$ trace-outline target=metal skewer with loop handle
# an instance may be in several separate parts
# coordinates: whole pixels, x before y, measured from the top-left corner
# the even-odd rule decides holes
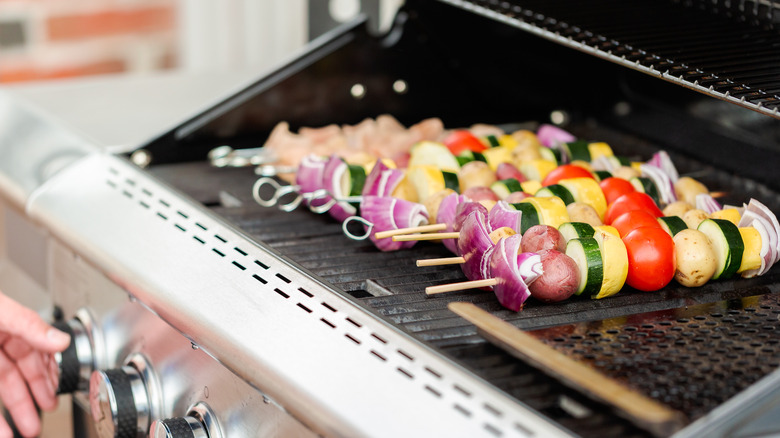
[[[276,162],[277,158],[276,154],[271,150],[261,147],[241,149],[234,149],[226,144],[215,148],[208,152],[208,157],[211,165],[215,167],[239,167],[256,166]]]

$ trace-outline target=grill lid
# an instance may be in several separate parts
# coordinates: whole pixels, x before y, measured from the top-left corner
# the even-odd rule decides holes
[[[630,1],[604,0],[515,0],[509,1],[487,0],[441,0],[448,3],[528,31],[559,43],[698,91],[780,119],[780,33],[778,29],[780,3],[773,1],[706,1],[679,0],[667,3],[656,0]]]

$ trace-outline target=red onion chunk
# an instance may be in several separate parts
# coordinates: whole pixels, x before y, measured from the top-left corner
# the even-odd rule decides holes
[[[671,159],[666,151],[661,150],[652,156],[648,163],[660,169],[671,179],[672,183],[676,183],[679,178],[678,172]]]
[[[711,195],[707,194],[697,194],[695,198],[695,207],[709,214],[722,210],[723,208]]]
[[[428,224],[428,215],[424,205],[392,197],[364,196],[361,202],[361,214],[364,219],[373,224],[370,233],[370,240],[382,251],[392,251],[411,247],[417,242],[395,242],[391,239],[377,239],[373,236],[378,232],[394,230],[401,228],[413,227]]]
[[[453,232],[454,230],[455,219],[457,212],[456,210],[459,204],[470,201],[465,196],[456,194],[450,194],[443,199],[439,206],[436,222],[445,224],[447,228],[441,232]],[[443,239],[442,242],[447,249],[456,254],[457,254],[457,239]]]
[[[598,157],[594,160],[591,163],[592,168],[597,171],[607,171],[611,173],[614,173],[618,167],[614,162],[607,157],[602,155]]]
[[[522,212],[511,207],[504,201],[498,201],[493,207],[488,214],[488,222],[492,231],[502,227],[508,227],[518,232],[521,230],[521,218]]]
[[[324,171],[328,158],[319,156],[314,154],[308,154],[300,162],[296,176],[296,185],[300,186],[299,191],[302,194],[307,194],[324,188],[323,181]]]
[[[382,160],[378,160],[373,167],[367,176],[361,194],[364,196],[390,196],[400,182],[404,177],[403,171],[396,169],[392,169],[382,162]]]
[[[767,220],[768,220],[771,225],[772,229],[767,229],[770,233],[774,234],[775,240],[774,248],[776,253],[775,259],[773,261],[775,264],[780,258],[780,237],[780,225],[776,216],[770,209],[760,202],[755,199],[751,199],[746,207],[746,211],[752,211]]]
[[[484,253],[494,245],[490,237],[485,215],[482,211],[476,210],[470,212],[463,221],[458,240],[458,253],[464,258],[464,262],[461,267],[466,277],[470,280],[482,280],[483,271],[481,268],[481,264]]]
[[[651,179],[658,189],[661,203],[665,204],[669,204],[676,201],[677,198],[672,179],[662,169],[651,164],[640,164],[640,170],[642,175]]]
[[[566,143],[575,141],[576,137],[570,133],[556,126],[547,124],[542,124],[537,131],[537,138],[542,145],[549,147],[554,147]]]
[[[771,267],[775,263],[775,259],[778,255],[777,243],[778,237],[774,230],[770,221],[759,215],[753,211],[745,210],[738,224],[739,227],[744,227],[751,226],[759,231],[762,239],[762,247],[760,253],[762,260],[762,267],[755,275],[759,276],[765,274]]]
[[[473,211],[478,211],[482,214],[483,218],[487,218],[488,214],[489,214],[487,208],[483,205],[477,202],[470,201],[459,204],[456,208],[456,215],[452,227],[454,232],[460,231],[465,220]],[[486,225],[488,233],[493,229]]]
[[[342,179],[348,168],[347,164],[339,155],[332,154],[325,166],[322,185],[328,191],[329,195],[319,199],[323,203],[331,201],[335,197],[336,199],[347,197],[343,192],[342,183]],[[348,202],[344,201],[337,201],[328,211],[329,215],[338,221],[342,222],[357,213],[357,208]]]
[[[524,303],[531,294],[528,287],[528,283],[533,282],[538,276],[537,272],[541,272],[541,259],[538,255],[531,253],[524,253],[523,257],[519,259],[520,235],[517,234],[500,240],[492,252],[490,259],[490,275],[497,281],[493,289],[500,304],[513,311],[520,311]],[[524,278],[521,272],[529,274]]]

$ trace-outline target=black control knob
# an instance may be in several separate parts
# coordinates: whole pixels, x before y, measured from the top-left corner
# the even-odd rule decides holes
[[[158,420],[152,423],[149,438],[210,438],[205,425],[197,418],[190,416]]]
[[[94,354],[92,342],[87,329],[80,320],[75,318],[65,322],[57,322],[52,325],[58,329],[70,335],[72,340],[66,350],[56,355],[60,373],[60,380],[58,390],[59,394],[70,393],[88,389],[90,376],[94,368]]]
[[[146,434],[149,428],[151,413],[148,391],[142,374],[137,368],[128,365],[117,369],[102,371],[94,371],[90,379],[90,406],[97,433],[102,438],[134,438],[141,434]]]

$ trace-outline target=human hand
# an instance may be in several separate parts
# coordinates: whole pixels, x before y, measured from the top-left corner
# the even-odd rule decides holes
[[[57,404],[56,391],[59,380],[59,370],[53,354],[65,350],[70,342],[70,336],[52,327],[42,320],[38,314],[0,293],[0,400],[11,415],[20,434],[26,437],[33,437],[40,434],[41,425],[36,406],[44,410],[53,410]],[[12,431],[0,415],[0,438],[12,438]]]

